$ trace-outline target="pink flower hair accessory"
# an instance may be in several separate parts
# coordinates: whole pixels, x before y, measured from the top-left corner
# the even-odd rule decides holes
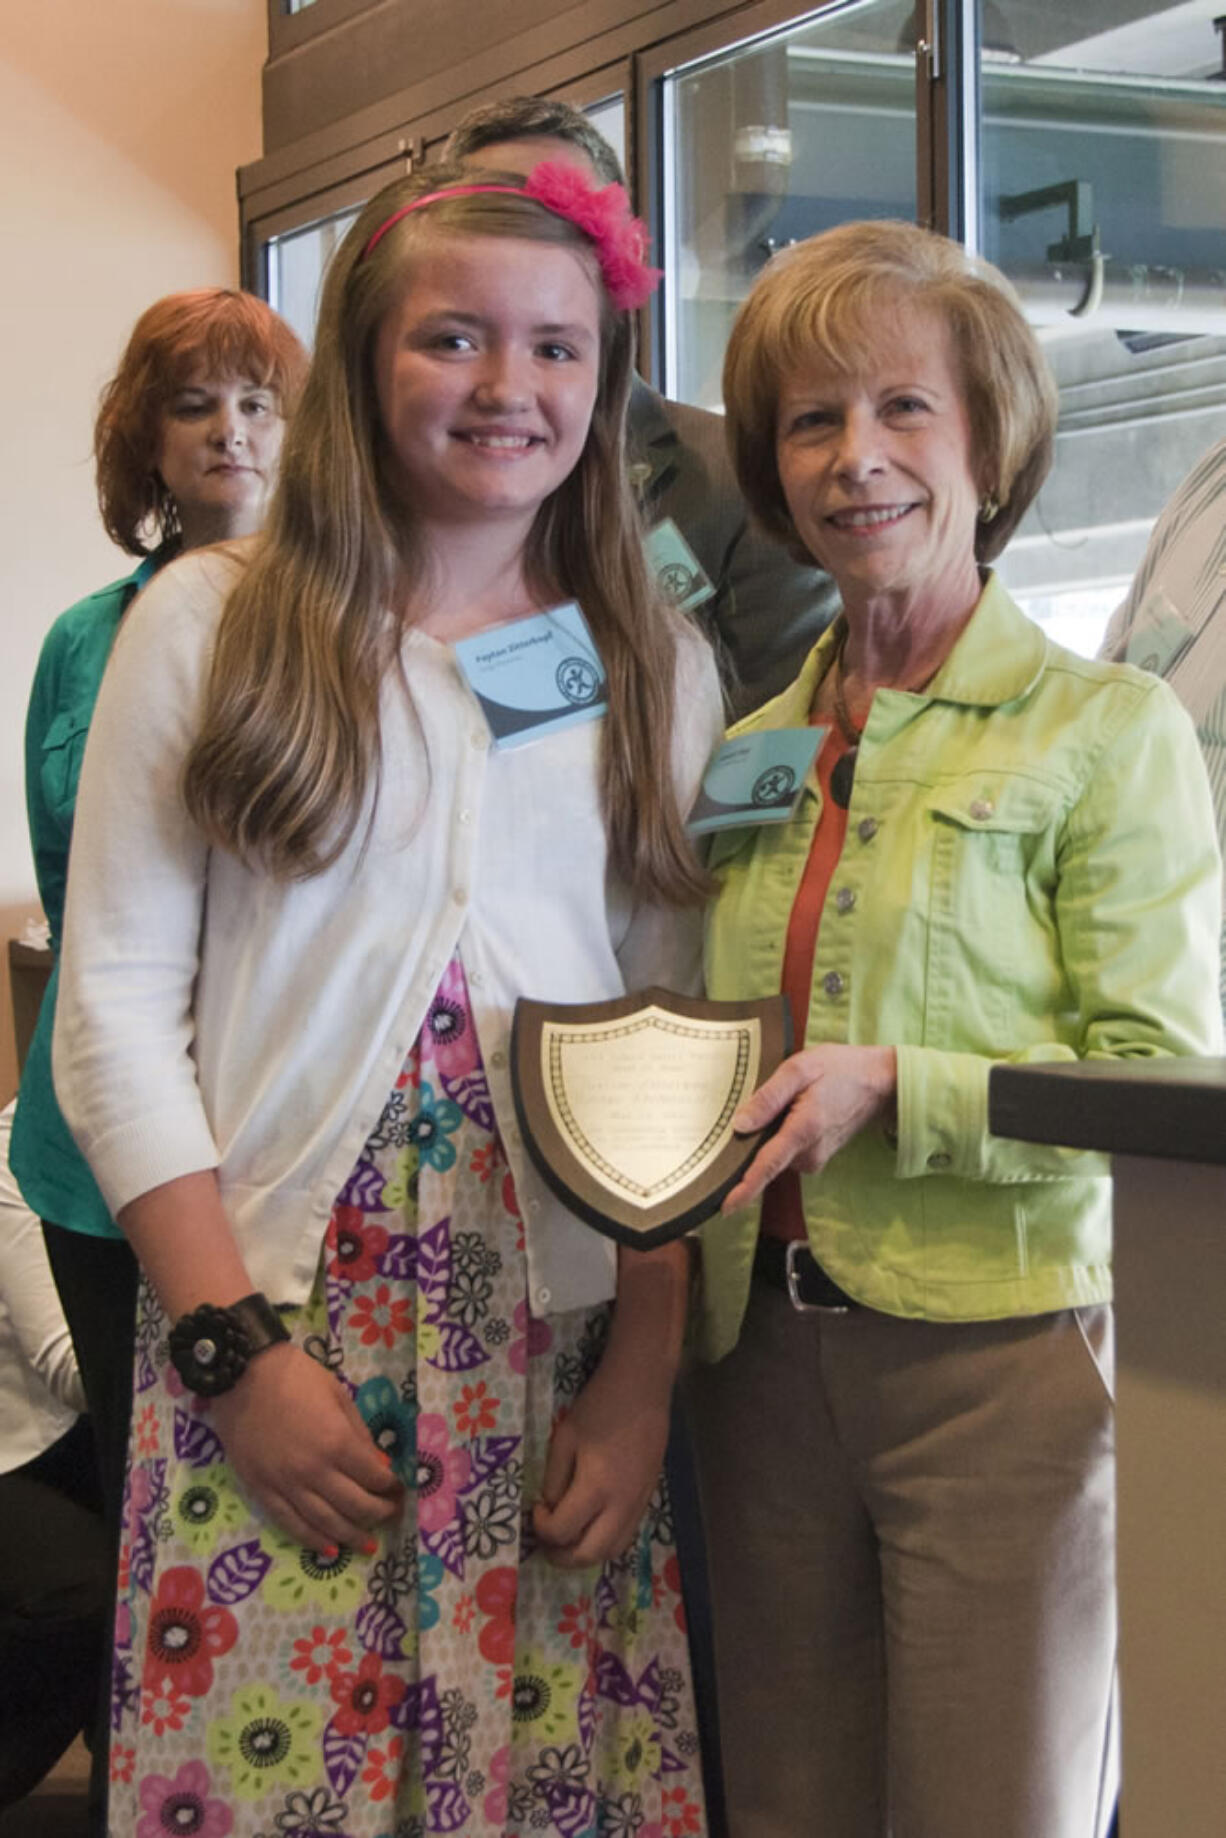
[[[636,309],[646,302],[662,277],[663,271],[647,264],[648,233],[644,222],[632,214],[625,187],[615,181],[595,189],[575,166],[549,160],[537,165],[527,177],[523,192],[545,208],[570,221],[587,234],[595,246],[604,284],[614,305],[620,309]]]
[[[557,160],[538,163],[521,187],[495,183],[458,184],[430,192],[400,208],[376,228],[363,249],[363,261],[391,229],[406,216],[447,198],[486,194],[525,196],[549,211],[575,224],[592,241],[607,293],[617,310],[633,310],[645,304],[664,273],[646,263],[648,236],[645,224],[631,213],[626,189],[616,182],[595,188],[578,168]]]

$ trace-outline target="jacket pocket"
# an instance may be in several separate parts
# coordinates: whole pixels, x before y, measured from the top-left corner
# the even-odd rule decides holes
[[[1041,780],[1002,775],[971,775],[934,788],[927,801],[930,851],[929,936],[925,1010],[925,1044],[994,1055],[1020,1047],[1049,1028],[1039,1020],[1065,1004],[1056,908],[1056,843],[1064,801],[1058,788]]]

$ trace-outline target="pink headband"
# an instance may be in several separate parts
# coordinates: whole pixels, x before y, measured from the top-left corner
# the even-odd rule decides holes
[[[626,189],[615,182],[595,189],[577,168],[561,162],[549,161],[536,165],[521,187],[499,184],[458,184],[425,194],[397,210],[374,231],[366,245],[361,259],[366,259],[381,240],[403,217],[443,199],[490,193],[526,197],[577,226],[593,242],[605,287],[615,308],[633,309],[645,304],[664,272],[648,265],[645,259],[648,242],[646,226],[630,213]]]

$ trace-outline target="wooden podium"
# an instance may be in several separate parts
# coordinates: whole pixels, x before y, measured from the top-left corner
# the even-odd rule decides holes
[[[1226,1831],[1226,1291],[1226,1060],[1153,1060],[995,1068],[990,1076],[989,1122],[994,1134],[1106,1151],[1113,1157],[1117,1376],[1118,1520],[1123,1773],[1121,1838],[1221,1838]]]

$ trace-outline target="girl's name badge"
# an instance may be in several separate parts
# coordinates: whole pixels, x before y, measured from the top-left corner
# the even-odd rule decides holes
[[[716,590],[672,518],[665,518],[648,532],[645,538],[645,549],[648,562],[663,596],[673,606],[688,611],[706,602]]]
[[[539,614],[500,625],[458,641],[453,647],[459,666],[479,703],[497,747],[514,747],[528,743],[551,731],[601,718],[608,704],[607,682],[600,658],[578,603],[569,602]]]
[[[754,731],[726,740],[716,752],[704,776],[700,792],[686,823],[690,834],[701,834],[730,827],[785,822],[793,815],[819,749],[828,731],[826,727]]]

